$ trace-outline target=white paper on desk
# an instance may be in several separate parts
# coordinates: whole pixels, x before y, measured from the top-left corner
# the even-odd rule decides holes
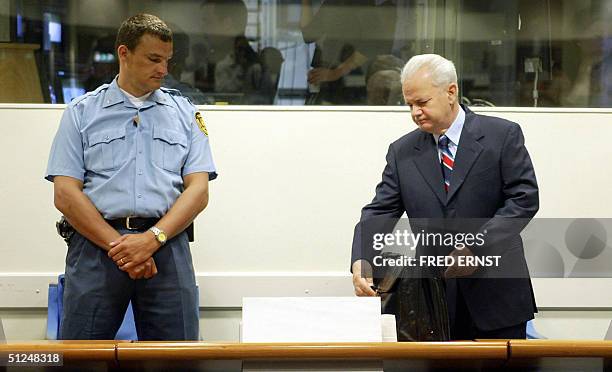
[[[274,298],[243,298],[242,321],[243,326],[242,335],[242,342],[381,342],[381,306],[379,297],[276,297]]]

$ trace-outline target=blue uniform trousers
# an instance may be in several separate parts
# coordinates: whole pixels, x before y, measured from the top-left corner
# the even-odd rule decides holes
[[[71,240],[66,259],[65,284],[62,321],[59,338],[67,340],[112,340],[121,324],[129,302],[132,301],[138,340],[198,340],[199,328],[198,295],[187,234],[183,232],[170,240],[153,255],[159,273],[150,279],[132,280],[126,272],[121,271],[113,261],[108,257],[106,252],[76,232]],[[131,232],[119,230],[122,235]]]

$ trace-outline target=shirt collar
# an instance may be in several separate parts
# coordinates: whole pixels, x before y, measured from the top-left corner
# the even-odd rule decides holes
[[[148,100],[156,102],[160,104],[169,105],[171,105],[167,96],[161,89],[157,89],[149,96]]]
[[[106,90],[103,107],[105,108],[119,103],[125,103],[125,105],[130,107],[134,107],[130,101],[121,91],[117,83],[118,75],[117,75],[110,84],[107,90]],[[157,89],[152,93],[150,94],[142,108],[150,107],[155,101],[160,104],[171,105],[168,99],[163,93],[161,89]]]
[[[465,112],[459,104],[459,109],[458,113],[456,117],[448,129],[445,133],[446,137],[456,146],[458,147],[461,134],[465,121]],[[440,135],[435,134],[434,137],[437,144]]]
[[[153,92],[150,92],[141,97],[136,97],[131,94],[128,92],[120,88],[120,89],[125,96],[131,101],[138,101],[145,102],[147,99],[152,93]]]
[[[109,86],[105,93],[103,107],[105,108],[119,103],[123,103],[126,98],[120,90],[117,81],[117,77],[115,77]],[[129,102],[129,100],[126,101]]]

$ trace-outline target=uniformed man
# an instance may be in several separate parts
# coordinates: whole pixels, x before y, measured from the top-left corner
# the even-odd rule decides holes
[[[186,229],[208,204],[208,182],[217,176],[203,118],[191,103],[176,90],[160,88],[173,52],[172,32],[164,22],[154,15],[140,14],[125,20],[119,29],[115,46],[120,66],[119,74],[112,82],[73,100],[65,110],[51,149],[46,179],[54,183],[54,205],[61,211],[76,231],[70,242],[66,259],[64,304],[60,338],[65,339],[113,339],[128,305],[132,301],[139,340],[197,340],[199,332],[196,284]]]

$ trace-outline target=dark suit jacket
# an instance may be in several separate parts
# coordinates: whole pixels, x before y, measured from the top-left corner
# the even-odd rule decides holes
[[[449,299],[462,294],[476,326],[483,331],[508,327],[533,318],[536,311],[535,302],[525,260],[522,242],[518,233],[535,214],[539,207],[537,183],[531,160],[525,147],[523,134],[518,124],[503,119],[476,114],[462,106],[466,114],[456,156],[448,194],[444,191],[442,174],[436,144],[432,135],[417,129],[405,135],[390,145],[386,159],[387,163],[373,201],[363,208],[360,222],[355,230],[351,262],[361,258],[368,258],[362,253],[360,227],[363,221],[379,217],[399,218],[405,212],[410,219],[421,218],[478,218],[487,221],[479,230],[498,232],[504,243],[472,250],[477,255],[501,254],[503,262],[512,262],[514,278],[465,278],[448,281]],[[519,221],[509,232],[503,221]],[[449,302],[449,311],[452,319],[454,306]],[[517,220],[511,220],[492,217],[511,217]]]

